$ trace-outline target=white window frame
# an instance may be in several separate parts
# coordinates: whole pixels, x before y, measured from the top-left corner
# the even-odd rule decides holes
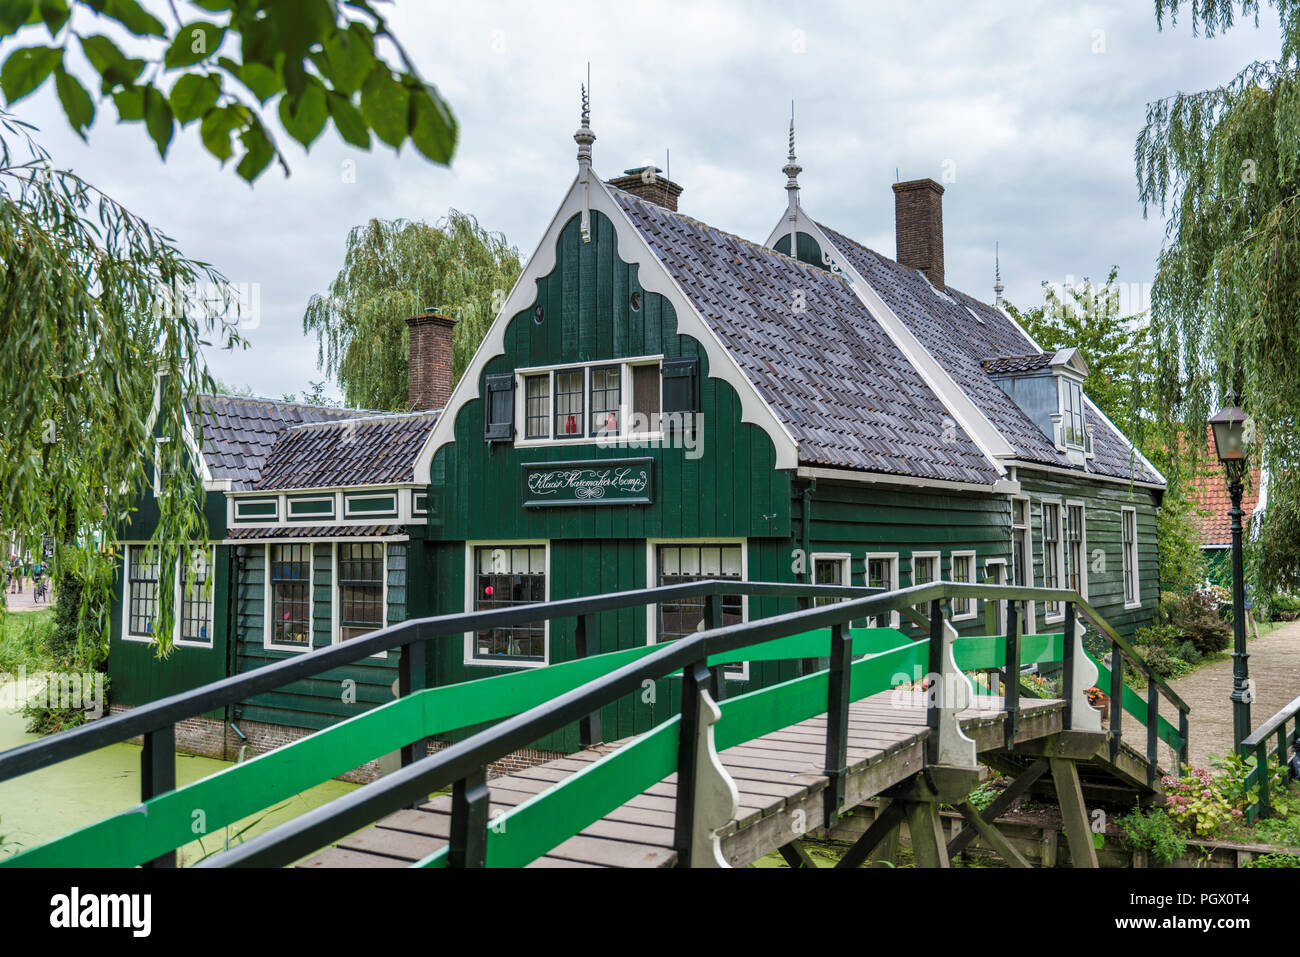
[[[836,562],[841,565],[842,571],[843,585],[847,587],[852,585],[852,554],[848,552],[815,552],[809,554],[811,579],[811,584],[816,585],[816,566],[819,561],[829,563]]]
[[[1066,375],[1058,375],[1058,407],[1061,418],[1061,444],[1068,449],[1083,450],[1086,446],[1086,416],[1082,383]],[[1077,388],[1079,400],[1076,420],[1067,407],[1066,396]],[[1078,422],[1078,443],[1070,441],[1070,436],[1072,420]]]
[[[174,614],[172,642],[175,646],[202,649],[213,649],[215,642],[215,603],[216,547],[214,543],[207,546],[209,553],[209,578],[212,582],[212,593],[208,600],[208,641],[201,641],[180,638],[183,607],[183,578],[178,562],[173,575],[173,606]],[[124,542],[125,551],[122,569],[122,601],[121,640],[150,644],[156,643],[156,635],[140,635],[130,632],[130,550],[137,548],[151,548],[150,542]],[[160,564],[158,586],[163,588],[163,572]]]
[[[380,537],[344,540],[331,542],[331,589],[330,593],[331,615],[331,645],[345,643],[341,636],[341,597],[339,593],[339,545],[344,544],[381,544],[382,609],[384,616],[379,628],[387,627],[389,610],[388,593],[388,542]],[[368,657],[383,659],[388,657],[388,651],[382,651]]]
[[[864,587],[870,587],[870,564],[872,560],[885,560],[889,562],[890,570],[890,580],[886,590],[893,591],[899,589],[900,557],[899,552],[867,552],[864,557]],[[889,625],[874,624],[868,627],[890,627],[898,630],[901,624],[901,616],[899,610],[891,610]],[[870,616],[868,620],[879,618],[881,616]]]
[[[1066,500],[1062,514],[1064,530],[1069,528],[1068,511],[1071,507],[1078,507],[1080,511],[1080,543],[1079,550],[1081,566],[1079,572],[1079,592],[1082,598],[1087,600],[1089,596],[1088,587],[1088,570],[1087,506],[1084,500],[1076,499]],[[1068,559],[1069,541],[1063,538],[1065,549],[1064,556]]]
[[[1012,497],[1011,518],[1012,549],[1007,563],[1008,575],[1007,584],[1015,585],[1014,576],[1014,537],[1019,529],[1024,531],[1024,550],[1026,566],[1026,581],[1024,587],[1034,588],[1036,579],[1033,545],[1034,539],[1033,533],[1034,525],[1033,518],[1032,499],[1028,495]],[[1036,602],[1024,602],[1022,628],[1024,633],[1036,633]],[[1025,525],[1016,526],[1014,519],[1014,504],[1017,500],[1024,503]]]
[[[263,582],[263,647],[267,650],[298,653],[306,653],[313,650],[315,635],[315,609],[314,605],[315,577],[315,541],[302,541],[300,542],[267,542],[264,549]],[[309,640],[305,647],[296,645],[276,644],[271,639],[272,594],[270,569],[271,563],[270,553],[274,546],[292,544],[302,545],[307,548],[308,560],[308,614]]]
[[[1046,506],[1054,506],[1056,510],[1056,533],[1057,554],[1054,566],[1058,588],[1066,586],[1065,573],[1065,515],[1062,499],[1055,497],[1045,497],[1040,500],[1040,527],[1046,528]],[[1046,624],[1064,621],[1064,604],[1059,612],[1053,613],[1051,602],[1045,602],[1044,620]],[[1049,543],[1044,533],[1043,538],[1044,578],[1043,587],[1049,587],[1047,576],[1048,546]]]
[[[976,566],[977,552],[973,550],[958,550],[950,551],[949,556],[950,573],[953,577],[949,581],[971,584],[978,584]],[[977,619],[979,599],[970,598],[970,612],[958,615],[954,610],[951,621],[965,621]],[[969,578],[963,581],[955,578],[955,566],[957,558],[969,558]]]
[[[517,447],[531,447],[592,444],[599,445],[616,445],[630,438],[644,443],[662,439],[662,429],[651,432],[634,432],[630,430],[632,413],[631,396],[633,367],[656,364],[660,366],[659,388],[660,396],[659,406],[662,414],[663,396],[662,366],[665,356],[661,354],[622,358],[616,358],[515,369],[515,404],[516,438],[513,444]],[[620,426],[618,434],[598,436],[590,434],[591,399],[591,368],[620,366]],[[555,437],[555,392],[554,373],[579,370],[583,372],[583,434],[569,438]],[[526,377],[543,374],[550,376],[548,398],[547,437],[527,438],[527,410]]]
[[[917,559],[926,560],[931,559],[935,560],[934,576],[925,584],[942,581],[942,551],[913,551],[910,556],[911,585],[917,585],[916,576]],[[928,609],[923,609],[919,606],[913,606],[924,614],[928,614]]]
[[[520,539],[481,540],[467,541],[465,547],[464,611],[469,614],[475,610],[475,577],[477,573],[475,562],[475,550],[482,547],[543,547],[545,571],[544,588],[544,601],[549,602],[551,598],[551,543],[549,539]],[[464,632],[464,646],[463,661],[464,665],[526,669],[544,667],[550,664],[551,619],[543,621],[544,629],[544,653],[541,661],[484,657],[477,653],[475,631]]]
[[[748,539],[741,537],[710,536],[691,538],[646,538],[647,587],[657,587],[658,576],[657,551],[659,545],[739,545],[741,558],[741,582],[749,582],[748,553]],[[646,611],[646,628],[647,644],[658,644],[658,604],[648,604]],[[750,681],[750,661],[741,662],[739,672],[729,672],[724,669],[725,680]],[[744,594],[741,598],[742,612],[742,622],[748,622],[749,596]]]
[[[1133,597],[1131,601],[1125,600],[1124,606],[1126,610],[1141,607],[1139,560],[1140,549],[1138,535],[1137,508],[1130,506],[1121,506],[1121,571],[1127,578],[1132,590]],[[1132,526],[1133,534],[1131,544],[1127,547],[1124,542],[1124,525],[1128,520],[1128,514],[1132,514]]]

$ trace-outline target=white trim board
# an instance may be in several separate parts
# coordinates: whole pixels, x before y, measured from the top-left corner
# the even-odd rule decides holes
[[[605,215],[614,226],[618,244],[618,257],[622,262],[638,264],[638,284],[647,292],[659,294],[671,304],[677,315],[677,333],[695,338],[708,358],[710,377],[724,380],[736,390],[741,404],[741,422],[757,425],[772,439],[775,449],[775,469],[792,469],[798,466],[798,444],[702,316],[698,313],[602,181],[593,172],[589,190],[576,177],[537,248],[493,322],[430,433],[415,465],[416,479],[427,479],[434,454],[443,446],[455,442],[455,421],[460,410],[469,402],[479,398],[479,380],[488,361],[505,353],[504,334],[510,320],[536,298],[536,282],[555,270],[558,238],[571,219],[582,214],[584,205]]]

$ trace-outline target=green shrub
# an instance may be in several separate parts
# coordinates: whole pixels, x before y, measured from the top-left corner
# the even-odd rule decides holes
[[[1300,614],[1300,597],[1278,594],[1268,596],[1264,603],[1266,617],[1271,620],[1282,620],[1287,619],[1292,620]]]
[[[1167,624],[1176,628],[1204,656],[1224,651],[1231,641],[1231,628],[1219,617],[1217,600],[1208,592],[1194,591],[1187,595],[1171,598],[1162,605],[1161,613]]]
[[[1161,811],[1144,813],[1136,807],[1132,812],[1119,820],[1119,825],[1129,846],[1135,849],[1147,852],[1151,859],[1159,863],[1168,864],[1186,852],[1186,841],[1177,833],[1170,815]]]
[[[1245,868],[1300,868],[1300,855],[1281,853],[1274,853],[1261,856],[1245,864]]]
[[[1167,680],[1179,677],[1190,670],[1190,665],[1184,660],[1172,654],[1170,650],[1162,647],[1150,645],[1139,645],[1134,649],[1138,654],[1160,678]]]
[[[1195,666],[1201,663],[1205,658],[1192,642],[1189,640],[1183,642],[1172,649],[1170,653],[1175,657],[1184,661],[1191,666]]]
[[[1185,638],[1181,630],[1173,624],[1165,623],[1163,624],[1155,624],[1137,629],[1134,636],[1135,643],[1157,647],[1168,648],[1183,642]]]

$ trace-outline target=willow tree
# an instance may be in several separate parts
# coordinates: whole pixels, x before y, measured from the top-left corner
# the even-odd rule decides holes
[[[30,127],[0,113],[0,439],[0,528],[56,546],[55,567],[61,618],[76,618],[76,633],[89,640],[80,657],[92,661],[108,640],[106,609],[113,561],[112,546],[76,547],[96,539],[110,543],[130,518],[135,501],[153,483],[156,451],[163,478],[159,523],[152,537],[164,567],[186,566],[191,543],[206,541],[201,484],[182,438],[189,421],[186,399],[210,384],[200,349],[211,340],[238,346],[237,312],[211,308],[229,287],[214,269],[183,257],[168,237],[69,171],[57,169],[30,136]],[[172,589],[160,589],[159,650],[166,653],[174,613]],[[188,292],[199,288],[213,293],[208,307],[199,306]],[[156,444],[154,432],[175,440]]]
[[[1256,583],[1264,592],[1294,584],[1300,558],[1300,296],[1300,5],[1291,0],[1270,0],[1281,21],[1279,58],[1249,64],[1221,87],[1179,94],[1150,104],[1135,150],[1138,185],[1144,212],[1156,206],[1169,220],[1153,289],[1151,331],[1157,396],[1184,421],[1188,435],[1203,436],[1207,415],[1234,396],[1251,417],[1251,456],[1270,470],[1269,505],[1266,518],[1251,552]],[[1158,27],[1188,9],[1194,30],[1209,39],[1232,28],[1236,14],[1258,16],[1259,4],[1250,0],[1156,0]]]
[[[313,295],[304,314],[304,331],[314,332],[318,341],[318,365],[337,380],[350,405],[376,410],[399,411],[408,408],[407,368],[409,341],[406,319],[431,307],[455,319],[453,380],[457,382],[521,271],[518,250],[508,244],[503,234],[484,230],[474,217],[454,210],[436,223],[373,220],[349,231],[343,267],[325,295]]]

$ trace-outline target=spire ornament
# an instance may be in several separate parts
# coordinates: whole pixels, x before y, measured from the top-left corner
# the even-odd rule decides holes
[[[1000,273],[1000,262],[998,245],[995,241],[995,306],[999,309],[1003,309],[1003,297],[1004,287],[1001,280]]]
[[[799,196],[799,184],[797,178],[802,169],[796,158],[794,120],[794,104],[792,100],[789,130],[789,149],[787,162],[783,169],[787,176],[786,190],[788,197],[787,219],[790,227],[790,256],[797,259],[797,227]]]
[[[583,243],[591,242],[590,216],[590,184],[592,153],[592,145],[596,138],[590,127],[590,110],[588,89],[586,85],[580,85],[582,103],[579,129],[573,137],[578,146],[577,158],[579,169],[578,179],[584,190],[584,197],[580,228]]]

